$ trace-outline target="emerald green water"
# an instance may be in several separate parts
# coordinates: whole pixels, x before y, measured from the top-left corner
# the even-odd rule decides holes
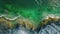
[[[59,3],[59,1],[57,1],[56,3],[55,2],[53,3],[53,2],[51,2],[51,0],[47,0],[45,1],[45,0],[41,0],[42,1],[42,3],[41,2],[39,2],[40,0],[38,0],[38,3],[35,0],[0,0],[0,16],[2,14],[6,15],[6,17],[12,18],[20,15],[23,16],[24,18],[27,18],[33,20],[35,22],[35,24],[39,24],[42,19],[44,19],[46,16],[50,14],[54,14],[54,15],[60,16],[59,14],[60,14],[60,5],[58,3]],[[39,3],[39,4],[38,4]]]

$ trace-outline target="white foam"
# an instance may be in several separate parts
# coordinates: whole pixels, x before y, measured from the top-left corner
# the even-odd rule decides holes
[[[0,17],[3,17],[5,15],[1,15]]]
[[[19,17],[10,18],[4,17],[9,20],[14,20],[18,18]]]
[[[20,15],[13,18],[9,18],[4,15],[1,15],[0,17],[3,17],[8,20],[14,20],[22,16],[20,16]]]
[[[44,19],[48,19],[49,17],[54,18],[58,18],[60,17],[52,14],[49,15]]]

